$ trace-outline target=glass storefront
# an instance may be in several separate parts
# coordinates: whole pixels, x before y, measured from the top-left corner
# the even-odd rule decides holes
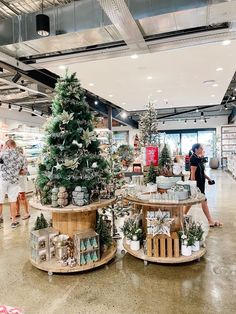
[[[181,130],[161,132],[161,142],[163,142],[167,143],[173,155],[173,156],[178,155],[187,155],[189,152],[191,148],[194,143],[201,143],[204,147],[205,155],[209,158],[213,156],[213,141],[216,131],[215,129],[200,129],[198,130]]]

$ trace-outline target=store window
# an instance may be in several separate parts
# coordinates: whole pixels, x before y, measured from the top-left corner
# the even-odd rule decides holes
[[[193,132],[191,133],[182,133],[181,140],[181,149],[182,155],[187,155],[191,149],[191,148],[193,144],[198,142],[198,136],[197,132],[193,133]]]
[[[198,142],[204,145],[205,155],[206,157],[211,158],[213,155],[213,143],[216,132],[216,129],[201,129],[199,130],[181,130],[161,132],[160,137],[161,143],[165,143],[168,145],[173,156],[178,155],[184,155],[188,154],[193,144]]]

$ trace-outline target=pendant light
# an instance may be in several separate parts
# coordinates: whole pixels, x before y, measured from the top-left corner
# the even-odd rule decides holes
[[[43,0],[42,1],[42,13],[37,15],[36,16],[36,30],[39,35],[45,37],[49,35],[50,33],[50,20],[48,15],[43,14]]]

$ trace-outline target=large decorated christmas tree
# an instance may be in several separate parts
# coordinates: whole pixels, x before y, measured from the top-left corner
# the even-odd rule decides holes
[[[45,128],[46,136],[46,144],[43,150],[39,166],[37,184],[41,193],[41,202],[44,204],[51,204],[52,188],[56,191],[57,188],[62,187],[61,191],[68,193],[69,201],[72,199],[72,193],[75,189],[79,192],[82,186],[82,192],[85,191],[90,196],[89,201],[91,201],[91,195],[98,195],[100,190],[108,183],[109,178],[109,174],[107,166],[107,161],[100,155],[99,142],[94,131],[93,122],[93,117],[86,102],[84,91],[81,87],[79,81],[76,77],[76,73],[70,75],[67,73],[64,78],[60,78],[55,86],[56,95],[53,101],[52,108],[52,116],[48,121]]]

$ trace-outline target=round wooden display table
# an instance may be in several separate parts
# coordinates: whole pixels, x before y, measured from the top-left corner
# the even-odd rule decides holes
[[[115,198],[107,200],[102,200],[92,203],[88,205],[79,207],[77,206],[71,205],[61,208],[54,208],[50,206],[45,206],[38,202],[30,201],[30,206],[37,210],[51,212],[52,214],[52,227],[56,230],[62,234],[66,234],[73,238],[73,236],[79,232],[85,232],[92,229],[95,230],[96,224],[96,213],[98,209],[105,208],[115,203]],[[93,262],[85,265],[78,265],[74,267],[65,266],[61,266],[56,260],[45,261],[38,263],[31,259],[30,260],[33,265],[38,268],[42,270],[47,271],[50,273],[57,272],[65,273],[82,271],[98,267],[109,262],[116,254],[116,245],[114,242],[113,245],[104,252],[101,257],[97,262]]]
[[[133,256],[140,259],[144,260],[144,262],[164,263],[165,264],[175,264],[191,262],[191,261],[198,260],[206,253],[206,248],[202,248],[197,252],[193,252],[191,256],[168,257],[151,257],[144,254],[144,250],[142,248],[138,251],[134,251],[130,249],[130,245],[128,245],[124,239],[123,245],[126,251]]]
[[[146,242],[145,253],[143,247],[138,251],[133,251],[124,239],[124,247],[127,251],[127,252],[136,257],[142,259],[146,262],[149,261],[159,263],[184,263],[198,259],[204,255],[207,249],[201,247],[200,251],[194,253],[188,257],[180,255],[180,246],[178,232],[183,229],[184,221],[184,207],[191,206],[200,203],[206,198],[203,194],[198,199],[189,199],[182,201],[145,201],[132,196],[126,196],[125,201],[132,203],[134,206],[134,212],[138,213],[142,211],[142,225],[143,233],[146,238]],[[168,214],[168,217],[173,218],[170,229],[170,236],[163,234],[153,235],[148,233],[147,226],[148,217],[148,212],[155,212],[160,210]]]
[[[116,253],[117,248],[115,242],[111,247],[107,249],[107,251],[103,253],[100,260],[83,266],[78,265],[74,267],[65,266],[61,266],[60,263],[55,260],[47,261],[39,263],[37,263],[31,259],[30,260],[31,264],[37,268],[44,271],[47,271],[49,275],[53,274],[54,273],[71,273],[84,271],[92,269],[106,264],[111,260],[113,259]]]

